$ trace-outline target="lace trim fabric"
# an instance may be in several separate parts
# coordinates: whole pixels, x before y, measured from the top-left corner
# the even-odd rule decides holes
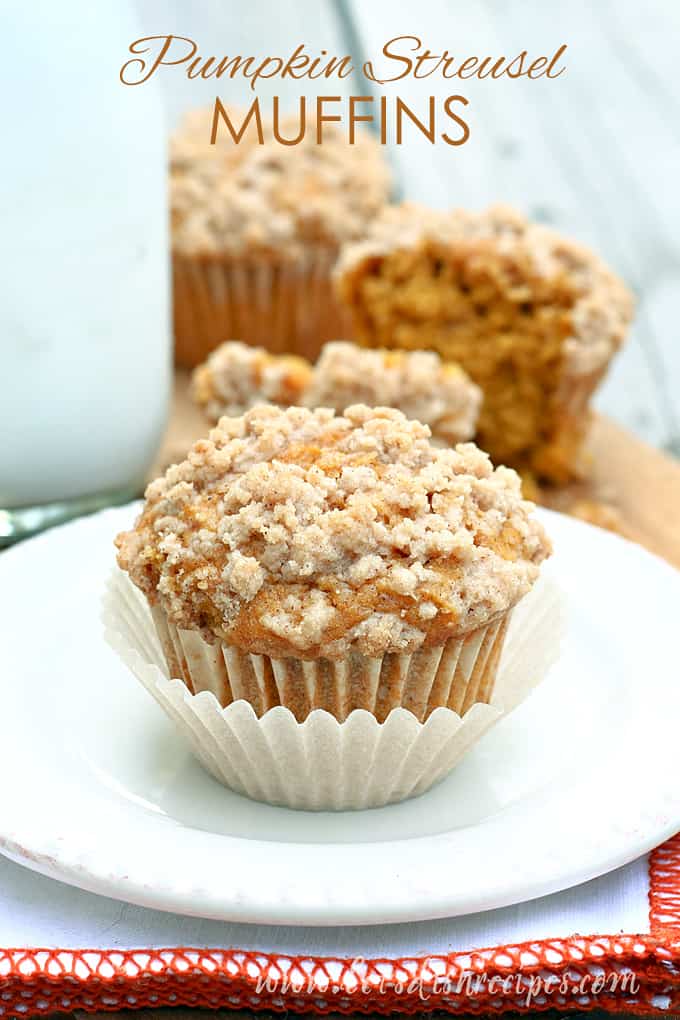
[[[669,1016],[680,1011],[680,833],[650,854],[650,935],[578,936],[499,946],[462,953],[409,958],[356,960],[306,956],[302,957],[236,950],[176,948],[121,951],[112,950],[0,949],[0,1017],[37,1016],[61,1010],[99,1011],[170,1006],[329,1013],[421,1013],[435,1008],[452,1013],[534,1012],[551,1008],[621,1010],[640,1016]]]
[[[650,926],[653,934],[664,935],[680,944],[680,832],[678,834],[654,850],[650,856],[649,877]]]

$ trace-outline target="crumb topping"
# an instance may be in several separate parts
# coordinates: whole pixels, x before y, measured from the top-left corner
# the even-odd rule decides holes
[[[357,405],[338,417],[329,409],[256,407],[239,418],[222,418],[209,437],[194,444],[186,460],[147,487],[145,506],[133,529],[117,536],[118,562],[153,605],[159,604],[178,628],[199,630],[207,641],[222,639],[248,652],[278,657],[339,658],[354,650],[370,656],[410,651],[470,632],[512,607],[531,587],[551,546],[540,524],[532,516],[533,505],[521,499],[519,478],[510,468],[493,469],[487,455],[470,443],[451,449],[432,446],[429,428],[392,409]]]
[[[259,403],[267,402],[283,406],[329,407],[339,411],[358,403],[398,408],[408,417],[429,425],[437,439],[454,445],[473,437],[481,400],[481,391],[456,364],[446,363],[434,352],[422,351],[410,352],[364,349],[352,343],[339,341],[325,344],[314,367],[303,359],[286,355],[277,356],[238,342],[228,342],[220,346],[193,374],[193,397],[214,422],[224,415],[238,415]]]
[[[355,144],[349,145],[341,130],[327,125],[322,145],[308,136],[295,145],[285,146],[271,139],[271,124],[263,125],[265,144],[258,145],[252,124],[238,145],[223,136],[213,145],[209,144],[212,110],[197,110],[188,115],[172,138],[170,152],[170,197],[173,246],[176,251],[188,253],[275,251],[300,257],[306,243],[316,242],[330,246],[362,237],[368,222],[389,197],[390,175],[379,146],[367,131],[357,132]],[[294,137],[298,127],[296,118],[287,118],[281,129],[283,137]],[[234,115],[234,123],[241,124],[243,113]]]
[[[273,355],[262,348],[234,341],[224,343],[210,354],[206,362],[197,367],[192,376],[192,397],[204,410],[207,416],[215,422],[222,416],[237,416],[259,403],[269,403],[284,406],[300,404],[312,377],[312,367],[304,358],[292,355]]]
[[[309,387],[304,392],[304,405],[311,407],[331,407],[339,411],[355,404],[393,407],[402,411],[406,417],[430,426],[433,435],[445,442],[454,444],[470,439],[474,434],[482,396],[481,391],[457,364],[444,362],[436,352],[422,350],[410,352],[362,348],[353,343],[337,341],[325,344],[315,366]]]

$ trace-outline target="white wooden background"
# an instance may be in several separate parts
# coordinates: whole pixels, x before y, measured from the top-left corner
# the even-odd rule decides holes
[[[638,297],[634,332],[596,398],[597,407],[651,443],[680,456],[680,89],[677,52],[680,39],[680,0],[420,0],[296,0],[137,0],[144,34],[174,33],[195,38],[203,55],[286,54],[303,40],[310,52],[324,48],[335,54],[350,53],[359,67],[365,57],[377,58],[386,39],[403,34],[418,35],[434,53],[446,48],[456,55],[513,55],[523,49],[547,55],[566,42],[566,73],[556,80],[402,81],[383,87],[389,98],[397,94],[425,115],[427,96],[462,92],[471,101],[465,112],[473,134],[465,145],[454,148],[409,136],[408,144],[390,150],[401,194],[440,207],[462,205],[477,208],[503,200],[594,247],[623,276]],[[242,82],[191,82],[178,73],[162,78],[170,126],[187,107],[212,103],[216,94],[234,102],[250,102],[253,95]],[[317,93],[317,83],[284,89],[278,83],[258,88],[258,95]],[[347,81],[345,91],[366,95],[366,80]]]

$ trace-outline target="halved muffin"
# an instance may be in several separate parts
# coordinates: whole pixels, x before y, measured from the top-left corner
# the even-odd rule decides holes
[[[496,463],[504,463],[558,484],[579,473],[581,451],[589,420],[588,401],[625,336],[632,313],[632,298],[622,282],[592,253],[543,226],[533,224],[506,207],[495,207],[478,214],[463,211],[437,212],[408,203],[386,208],[371,226],[367,240],[344,247],[337,273],[338,292],[352,318],[353,340],[369,347],[436,350],[444,359],[458,363],[484,391],[476,439]]]

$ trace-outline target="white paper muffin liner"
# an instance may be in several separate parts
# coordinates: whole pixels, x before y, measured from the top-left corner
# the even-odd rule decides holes
[[[465,695],[459,712],[450,708],[436,707],[422,723],[406,707],[393,708],[382,723],[367,709],[355,709],[340,723],[331,712],[316,708],[300,723],[289,709],[279,705],[265,710],[259,719],[250,703],[240,698],[222,707],[209,685],[194,694],[181,679],[169,678],[165,658],[146,600],[122,571],[114,571],[104,597],[103,614],[106,639],[175,724],[200,762],[218,781],[239,793],[268,803],[309,810],[340,810],[378,807],[421,794],[449,773],[478,738],[523,700],[544,677],[558,654],[562,623],[561,601],[557,587],[543,578],[514,610],[489,702],[477,701],[467,705]],[[216,671],[223,679],[225,669]],[[475,673],[473,660],[469,673]]]

